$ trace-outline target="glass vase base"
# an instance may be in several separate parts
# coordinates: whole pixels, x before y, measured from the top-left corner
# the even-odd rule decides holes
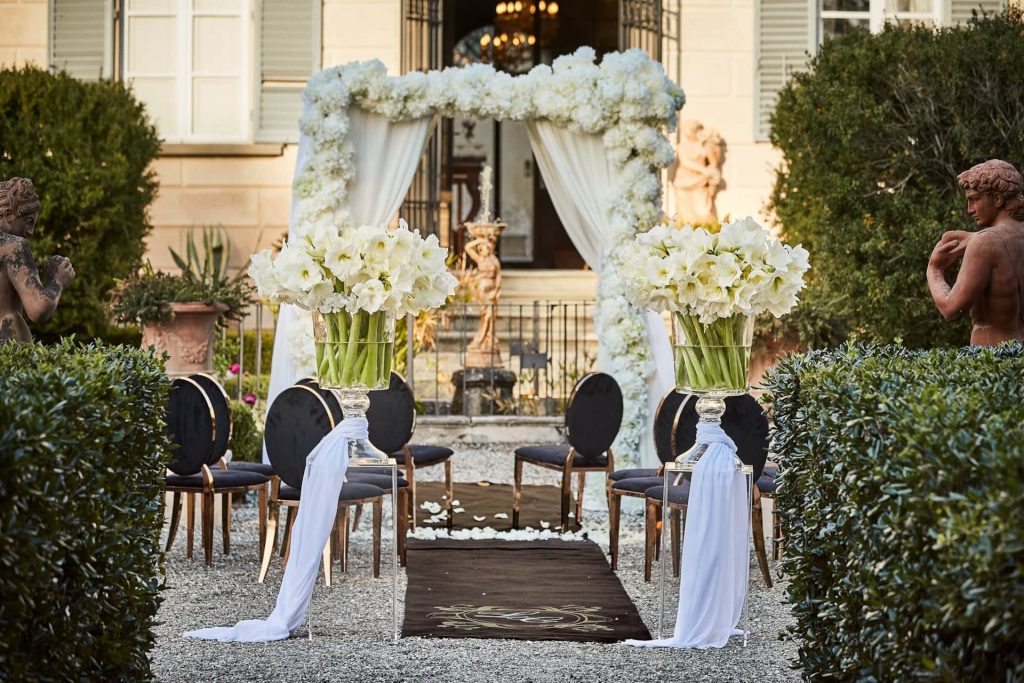
[[[729,393],[700,391],[695,392],[698,396],[696,407],[699,423],[721,425],[721,419],[726,410],[725,398],[737,395],[742,395],[747,392]],[[686,471],[692,471],[708,449],[709,444],[700,442],[698,437],[698,441],[689,449],[675,458],[675,463]],[[745,466],[734,449],[733,454],[734,464],[737,470],[742,470]]]

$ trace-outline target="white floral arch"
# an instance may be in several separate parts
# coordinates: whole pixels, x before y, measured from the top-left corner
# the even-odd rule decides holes
[[[407,191],[435,117],[457,115],[528,122],[532,145],[559,216],[584,259],[599,275],[595,324],[599,343],[598,368],[615,376],[624,391],[625,411],[616,449],[620,462],[656,462],[648,423],[655,403],[672,385],[672,370],[667,338],[660,318],[636,309],[627,301],[617,267],[621,248],[629,248],[635,232],[655,226],[661,219],[661,171],[674,161],[674,148],[664,133],[675,126],[675,115],[684,103],[683,91],[666,76],[661,65],[639,50],[607,54],[596,64],[594,49],[585,47],[516,77],[483,64],[389,77],[381,61],[357,62],[324,70],[311,78],[305,90],[290,232],[291,240],[344,226],[386,222],[393,217]],[[311,326],[294,307],[282,306],[275,342],[268,403],[281,391],[311,369],[289,351],[302,346]]]

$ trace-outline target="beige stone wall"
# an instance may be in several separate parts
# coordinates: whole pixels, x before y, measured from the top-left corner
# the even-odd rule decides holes
[[[0,68],[19,67],[29,64],[45,67],[47,60],[47,0],[0,0]]]
[[[252,252],[269,246],[287,232],[291,197],[290,187],[296,159],[296,146],[286,145],[281,156],[161,157],[154,166],[160,180],[160,194],[150,210],[154,230],[147,243],[147,255],[157,268],[172,269],[174,265],[167,248],[181,249],[190,226],[222,224],[228,231],[232,249],[232,267],[245,267]],[[399,0],[325,0],[322,23],[322,65],[326,67],[358,60],[377,58],[384,62],[390,73],[398,73],[400,68],[401,7]]]
[[[726,188],[717,197],[718,216],[730,215],[734,218],[750,215],[764,219],[763,209],[771,187],[774,168],[780,160],[779,153],[768,144],[754,142],[754,0],[684,0],[681,15],[682,87],[688,99],[679,117],[697,119],[706,126],[718,129],[727,145],[724,173]]]

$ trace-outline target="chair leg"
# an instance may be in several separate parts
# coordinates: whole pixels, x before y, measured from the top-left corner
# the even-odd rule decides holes
[[[202,519],[202,529],[201,536],[204,553],[204,561],[207,566],[212,566],[213,552],[214,518],[214,494],[211,492],[203,492],[202,497],[201,513]]]
[[[190,560],[193,556],[195,518],[195,494],[187,493],[186,498],[187,533],[186,556]]]
[[[287,566],[290,554],[290,547],[292,540],[292,529],[297,517],[296,511],[298,506],[289,506],[286,523],[285,534],[283,541],[282,554],[283,558],[282,567],[283,571]]]
[[[363,505],[360,504],[355,506],[354,512],[352,516],[351,531],[355,533],[358,529],[359,524],[361,520],[363,509]]]
[[[753,540],[755,551],[761,571],[763,577],[768,588],[772,587],[772,582],[766,554],[763,521],[763,517],[761,505],[761,497],[755,485],[753,496],[753,503],[751,513],[751,522],[753,534]]]
[[[679,509],[670,509],[671,529],[671,547],[674,577],[679,577],[680,571],[681,541],[681,529],[682,525]]]
[[[648,502],[646,506],[645,527],[645,549],[644,572],[644,582],[651,582],[653,560],[655,555],[656,545],[658,538],[657,522],[658,518],[659,506],[652,502]]]
[[[411,452],[407,451],[405,457],[405,473],[408,484],[409,492],[409,513],[413,531],[417,528],[417,522],[416,518],[418,513],[417,498],[417,493],[415,475],[415,467],[412,459]]]
[[[577,528],[582,528],[583,512],[583,504],[586,476],[585,472],[577,472],[578,488],[575,512],[576,524]]]
[[[445,479],[445,484],[447,499],[446,509],[448,514],[446,527],[449,529],[453,528],[454,509],[453,502],[453,488],[452,465],[451,458],[444,461]]]
[[[282,558],[287,558],[287,549],[289,548],[291,540],[291,531],[294,521],[296,510],[296,506],[286,506],[286,520],[280,553]]]
[[[325,584],[327,587],[331,587],[332,583],[332,554],[333,550],[332,535],[334,534],[329,534],[324,548],[322,552],[322,563],[324,572]]]
[[[272,501],[269,506],[267,521],[268,526],[267,531],[267,537],[262,550],[262,560],[260,570],[258,577],[258,583],[263,583],[267,574],[277,538],[277,530],[279,519],[280,506],[276,501]]]
[[[561,494],[561,529],[563,533],[569,531],[568,521],[568,517],[572,504],[572,469],[567,467],[562,471]]]
[[[520,506],[521,498],[522,478],[524,461],[516,455],[514,469],[514,487],[512,513],[512,529],[519,529]]]
[[[171,518],[169,524],[168,536],[165,548],[165,552],[169,552],[173,544],[180,521],[181,505],[181,492],[175,492],[172,494],[171,513]]]
[[[258,488],[258,502],[259,552],[262,557],[266,542],[267,530],[267,486],[263,485]]]
[[[408,504],[408,492],[406,488],[400,488],[398,491],[398,499],[396,502],[396,508],[398,512],[394,521],[397,527],[397,550],[401,566],[406,566],[406,547],[407,543],[408,519],[404,512]]]
[[[228,492],[221,495],[222,509],[221,522],[223,541],[223,549],[224,555],[230,555],[230,533],[231,515],[232,493]]]
[[[382,516],[382,498],[379,497],[374,500],[372,505],[373,523],[373,577],[378,579],[380,575],[381,553],[381,538]]]
[[[343,505],[340,512],[341,521],[339,525],[339,556],[342,572],[347,572],[349,537],[351,527],[348,522],[349,518],[349,506]]]
[[[617,569],[621,507],[621,498],[618,494],[610,493],[609,500],[609,534],[610,538],[609,543],[610,548],[611,568],[614,572]]]

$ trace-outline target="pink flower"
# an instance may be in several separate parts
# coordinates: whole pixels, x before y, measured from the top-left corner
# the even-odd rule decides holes
[[[239,373],[240,369],[240,365],[239,363],[235,363],[230,366],[229,370],[231,374],[236,375]]]
[[[251,405],[255,405],[257,398],[255,394],[250,392],[245,395],[243,400],[246,404]]]

